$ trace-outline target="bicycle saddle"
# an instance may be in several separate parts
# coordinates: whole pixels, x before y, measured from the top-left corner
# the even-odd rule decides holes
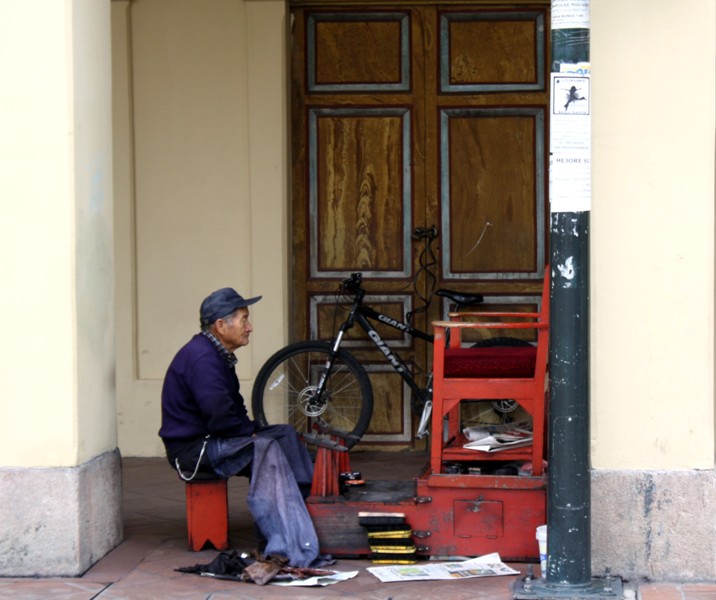
[[[446,289],[438,289],[434,294],[447,298],[459,306],[468,306],[482,303],[484,301],[484,297],[480,294],[468,294]]]

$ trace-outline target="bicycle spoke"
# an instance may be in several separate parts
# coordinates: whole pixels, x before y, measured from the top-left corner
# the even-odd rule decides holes
[[[363,368],[351,354],[341,351],[333,358],[332,369],[325,379],[325,366],[332,353],[329,345],[323,342],[302,342],[278,352],[259,372],[253,394],[254,412],[262,423],[266,422],[264,404],[284,408],[288,423],[313,443],[320,445],[335,438],[345,440],[337,443],[346,449],[358,441],[367,427],[372,413],[372,396],[369,379]],[[319,392],[319,382],[323,386]]]

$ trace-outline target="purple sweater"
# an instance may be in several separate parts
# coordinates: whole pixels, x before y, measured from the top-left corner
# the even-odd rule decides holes
[[[172,361],[166,374],[162,391],[162,422],[159,434],[165,443],[187,442],[210,434],[220,436],[251,436],[254,432],[257,424],[249,418],[239,387],[239,383],[234,367],[227,362],[207,338],[197,333],[187,344],[180,349]]]

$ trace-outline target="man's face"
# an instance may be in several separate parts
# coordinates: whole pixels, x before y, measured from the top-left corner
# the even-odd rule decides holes
[[[250,334],[253,330],[252,326],[249,320],[249,312],[248,308],[240,308],[229,317],[217,320],[215,324],[215,332],[218,339],[228,350],[232,352],[240,347],[248,344]]]

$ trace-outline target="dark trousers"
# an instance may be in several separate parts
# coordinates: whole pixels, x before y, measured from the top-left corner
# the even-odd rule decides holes
[[[319,545],[317,536],[303,498],[301,487],[305,489],[312,483],[313,466],[308,452],[290,425],[275,425],[258,430],[253,437],[210,438],[207,447],[209,461],[216,474],[227,478],[239,473],[250,465],[251,471],[250,487],[247,501],[254,520],[267,541],[265,554],[288,557],[291,566],[308,567],[319,556]]]

